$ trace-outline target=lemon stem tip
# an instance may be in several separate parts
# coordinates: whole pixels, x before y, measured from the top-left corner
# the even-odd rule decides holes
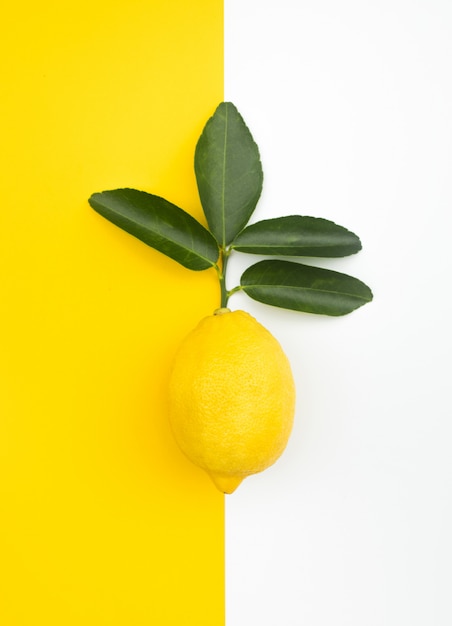
[[[222,492],[226,494],[230,494],[234,492],[241,483],[243,479],[242,477],[234,476],[226,476],[218,474],[213,473],[209,473],[210,476],[216,487]]]

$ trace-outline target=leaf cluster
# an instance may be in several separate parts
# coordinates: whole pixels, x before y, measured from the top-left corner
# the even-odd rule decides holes
[[[200,199],[208,225],[207,229],[187,212],[165,199],[146,192],[133,189],[116,189],[93,194],[89,199],[91,207],[112,223],[191,270],[200,271],[214,268],[218,274],[221,291],[221,306],[226,306],[231,295],[241,290],[253,299],[270,305],[305,312],[336,316],[346,314],[372,300],[372,291],[360,280],[342,273],[294,261],[293,257],[342,257],[356,253],[361,249],[361,242],[355,234],[327,219],[296,215],[274,218],[247,225],[254,211],[262,191],[263,175],[258,147],[237,108],[231,102],[222,102],[207,122],[196,146],[194,164]],[[271,258],[257,262],[244,271],[239,285],[228,291],[226,287],[226,270],[229,257],[235,251],[272,257],[289,257],[293,260]]]

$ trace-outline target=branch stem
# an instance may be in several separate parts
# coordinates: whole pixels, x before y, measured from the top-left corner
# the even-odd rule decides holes
[[[226,286],[226,272],[228,260],[229,258],[230,250],[222,248],[221,253],[221,269],[218,274],[219,276],[221,295],[221,307],[226,308],[228,303],[229,295]]]

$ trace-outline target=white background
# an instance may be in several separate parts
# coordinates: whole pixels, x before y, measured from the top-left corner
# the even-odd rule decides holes
[[[226,502],[227,626],[450,626],[452,622],[452,405],[451,401],[452,155],[452,2],[448,0],[225,0],[226,99],[236,103],[260,147],[265,176],[264,193],[252,221],[295,213],[329,218],[359,234],[364,248],[357,256],[324,262],[325,266],[359,277],[373,288],[374,302],[343,318],[316,317],[267,307],[238,294],[231,299],[231,308],[246,308],[280,340],[292,364],[298,392],[296,423],[288,448],[281,459],[268,471],[246,480]],[[258,258],[242,255],[232,263],[229,288],[235,284],[242,269]]]

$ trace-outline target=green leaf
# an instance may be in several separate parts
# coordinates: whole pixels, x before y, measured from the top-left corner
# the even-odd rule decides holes
[[[356,253],[361,249],[361,242],[355,234],[331,221],[321,218],[294,215],[261,221],[245,228],[234,240],[232,247],[238,251],[254,254],[317,257],[341,257]]]
[[[127,232],[188,268],[192,270],[203,270],[214,266],[219,256],[219,251],[217,243],[209,231],[205,228],[190,215],[175,205],[158,196],[133,189],[117,189],[93,194],[88,201],[91,207],[107,219]]]
[[[195,170],[200,198],[211,231],[222,248],[228,245],[247,223],[254,210],[262,190],[263,175],[258,148],[242,117],[232,103],[224,102],[219,105],[214,114],[208,121],[198,141],[195,152]]]
[[[241,278],[241,287],[250,297],[266,304],[304,312],[335,316],[344,315],[365,304],[372,300],[372,293],[366,285],[357,279],[341,273],[325,269],[308,266],[288,261],[266,260],[253,265],[244,272]]]

